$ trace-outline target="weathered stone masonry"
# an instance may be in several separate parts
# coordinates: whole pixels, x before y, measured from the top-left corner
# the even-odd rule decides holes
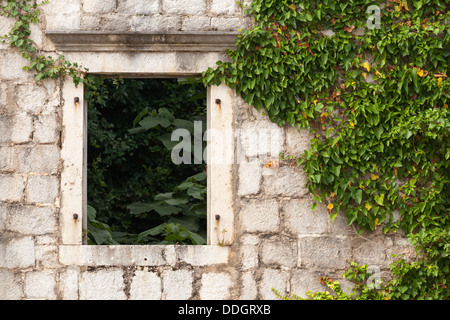
[[[250,148],[241,136],[234,134],[234,159],[244,159],[209,175],[213,195],[220,189],[231,198],[224,203],[215,198],[210,199],[210,210],[224,210],[223,225],[211,226],[211,243],[206,246],[89,246],[81,244],[81,221],[74,221],[68,214],[81,209],[82,203],[70,199],[82,199],[82,153],[69,153],[68,146],[75,142],[72,151],[82,150],[82,103],[74,107],[73,96],[78,95],[82,100],[82,88],[74,88],[71,79],[46,80],[36,83],[31,75],[20,68],[26,63],[17,51],[0,44],[0,299],[273,299],[272,287],[283,293],[294,293],[304,296],[305,291],[325,289],[317,280],[323,274],[339,280],[349,260],[377,267],[382,274],[387,271],[393,254],[413,251],[401,233],[383,235],[380,228],[375,233],[358,236],[341,215],[331,222],[324,204],[311,211],[312,198],[305,186],[306,178],[301,169],[294,166],[264,166],[267,161],[279,159],[277,155]],[[90,72],[151,76],[164,74],[176,76],[198,74],[220,59],[227,59],[220,41],[208,40],[206,34],[212,34],[222,39],[253,23],[232,0],[53,0],[42,8],[41,22],[32,27],[32,36],[42,53],[49,55],[63,54],[68,58],[90,68]],[[267,129],[282,142],[281,151],[288,155],[299,154],[310,145],[307,132],[288,127],[279,128],[224,86],[209,90],[212,121],[218,126],[223,120],[233,132]],[[6,34],[13,20],[0,17],[0,33]],[[170,39],[189,39],[185,44],[170,43]],[[213,101],[217,98],[223,101],[220,113]],[[131,42],[124,45],[121,36]],[[221,229],[226,229],[222,239]]]

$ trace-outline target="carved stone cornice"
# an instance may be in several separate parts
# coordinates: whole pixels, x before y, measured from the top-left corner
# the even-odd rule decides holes
[[[234,32],[192,32],[144,33],[121,32],[117,33],[107,32],[61,32],[49,31],[45,34],[55,45],[56,50],[62,51],[81,52],[150,52],[210,52],[223,52],[227,49],[234,49],[238,33]]]

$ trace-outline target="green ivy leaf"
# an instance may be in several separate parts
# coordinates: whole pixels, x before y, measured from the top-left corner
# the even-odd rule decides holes
[[[362,194],[363,194],[361,189],[357,189],[354,194],[353,197],[358,204],[361,204],[362,198]]]

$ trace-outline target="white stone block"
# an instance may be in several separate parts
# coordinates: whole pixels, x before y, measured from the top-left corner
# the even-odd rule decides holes
[[[151,16],[134,16],[131,18],[130,25],[131,31],[136,32],[151,32],[162,31],[160,32],[169,31],[177,31],[181,29],[181,17],[177,16],[149,15]]]
[[[0,273],[0,300],[19,300],[23,298],[22,285],[22,278],[21,273],[2,270]]]
[[[30,29],[31,33],[29,38],[33,41],[34,41],[34,45],[35,45],[37,49],[41,49],[43,45],[43,34],[42,25],[38,24],[30,24]]]
[[[138,265],[149,266],[155,266],[168,264],[165,257],[165,246],[161,245],[162,246],[144,246],[137,245],[130,247],[132,248],[131,253],[131,262]],[[118,249],[122,249],[128,251],[124,246],[118,246]],[[130,263],[123,259],[121,264],[125,264]]]
[[[269,168],[273,171],[272,174],[265,174],[262,186],[264,193],[269,196],[280,196],[301,198],[309,194],[309,191],[306,185],[307,181],[307,177],[301,168],[295,167],[297,166],[292,167],[287,165],[283,165],[279,168]]]
[[[8,229],[12,231],[18,232],[23,234],[36,235],[41,235],[56,232],[57,224],[56,220],[56,216],[52,208],[48,207],[25,207],[19,206],[21,207],[13,207],[10,209],[8,223]]]
[[[182,25],[181,30],[184,31],[205,31],[209,29],[211,24],[211,18],[206,16],[192,16],[194,17],[187,16],[189,17],[184,17],[182,20]]]
[[[261,187],[262,173],[262,164],[258,161],[254,161],[249,163],[241,163],[239,166],[239,178],[238,191],[238,195],[242,196],[255,194],[259,193]]]
[[[289,278],[287,271],[283,271],[276,269],[264,269],[261,280],[258,282],[259,292],[259,299],[266,300],[276,300],[277,298],[272,289],[279,291],[282,295],[286,294],[288,290],[288,286],[287,286]]]
[[[19,150],[19,172],[24,173],[31,173],[29,172],[37,173],[52,174],[57,172],[58,165],[59,161],[59,150],[57,146],[53,145],[37,145],[33,147],[24,147]]]
[[[211,28],[214,28],[215,30],[222,31],[239,31],[237,30],[242,29],[246,28],[247,23],[245,19],[236,17],[212,17],[211,22]]]
[[[34,203],[44,203],[53,204],[55,201],[59,191],[59,182],[57,176],[30,176],[27,183],[26,190],[26,198],[27,202]]]
[[[0,205],[0,232],[4,231],[6,228],[6,224],[8,212],[8,208]]]
[[[11,30],[15,22],[15,19],[11,17],[8,18],[3,16],[0,16],[0,35],[4,35],[8,34]],[[10,48],[8,43],[2,44],[0,41],[0,49],[6,49]]]
[[[46,96],[46,98],[43,111],[41,112],[46,114],[58,112],[61,102],[61,95],[60,84],[58,79],[44,79],[46,80],[41,80],[40,84],[44,86],[47,91],[48,96]]]
[[[16,97],[16,101],[19,108],[24,112],[38,114],[42,111],[48,96],[47,92],[44,86],[38,85],[33,83],[31,84],[27,84],[19,85],[17,89]]]
[[[390,263],[388,253],[387,255],[388,248],[393,247],[388,242],[390,239],[386,237],[373,237],[367,238],[357,237],[353,238],[351,243],[352,249],[352,260],[360,265],[360,264],[375,265],[380,266],[383,268],[388,268]]]
[[[351,238],[318,236],[307,236],[299,238],[299,260],[298,265],[309,269],[311,268],[322,269],[342,269],[346,267],[347,260],[352,259],[354,262],[355,256],[352,252],[352,245],[350,239]]]
[[[201,287],[199,292],[201,300],[224,300],[228,298],[229,294],[229,289],[232,285],[232,283],[230,275],[223,273],[204,273],[201,278]]]
[[[261,252],[261,260],[263,264],[269,265],[273,265],[280,266],[285,269],[294,268],[297,264],[298,259],[297,252],[297,243],[289,239],[284,239],[284,241],[278,237],[272,238],[263,242]]]
[[[191,271],[187,270],[183,270],[168,270],[164,272],[163,277],[163,289],[164,287],[163,295],[166,300],[186,300],[191,298],[193,291],[193,275]]]
[[[150,14],[155,14],[159,13],[159,0],[119,0],[118,9],[118,13],[123,14]]]
[[[307,298],[306,292],[310,291],[313,292],[322,292],[326,290],[329,290],[326,286],[321,284],[318,279],[324,275],[324,273],[319,271],[313,271],[302,269],[297,269],[293,271],[291,283],[291,287],[292,293],[303,298]]]
[[[59,135],[59,125],[57,117],[55,114],[48,114],[46,115],[41,115],[36,118],[34,122],[34,128],[35,130],[33,136],[33,140],[38,143],[53,143],[57,142]]]
[[[260,240],[258,235],[247,234],[242,237],[241,252],[242,256],[241,257],[242,268],[245,270],[257,267],[259,262],[259,255],[258,251],[259,251],[258,245]]]
[[[0,175],[0,201],[19,201],[22,199],[24,186],[24,177],[17,175],[8,176],[10,175]]]
[[[44,299],[51,300],[56,298],[55,289],[56,285],[56,281],[54,271],[35,271],[31,272],[27,272],[25,278],[25,285],[24,289],[26,298],[31,299]]]
[[[2,78],[2,81],[9,79],[28,79],[32,78],[32,72],[27,72],[22,69],[23,66],[29,65],[29,62],[23,58],[18,51],[12,51],[12,50],[5,53],[0,54],[0,78]]]
[[[228,262],[229,251],[229,247],[211,246],[192,246],[184,245],[182,246],[176,246],[176,249],[179,261],[195,266],[208,266],[216,264],[224,264]]]
[[[49,3],[41,7],[40,10],[45,13],[52,13],[54,14],[63,13],[67,14],[72,13],[76,13],[80,12],[81,4],[81,0],[49,0]],[[87,0],[84,2],[89,2],[93,0],[91,0]]]
[[[14,148],[12,147],[0,147],[0,171],[13,171],[16,169],[17,165]]]
[[[113,11],[116,7],[116,0],[88,0],[83,2],[83,11],[87,12],[88,13],[97,13],[95,14],[104,13],[109,13]]]
[[[79,288],[80,296],[80,300],[123,300],[127,298],[124,292],[125,284],[124,286],[123,271],[121,270],[114,270],[102,269],[102,270],[82,272]]]
[[[277,232],[279,225],[279,211],[278,202],[274,200],[268,200],[252,199],[243,203],[240,214],[243,227],[247,232]]]
[[[211,13],[214,15],[231,15],[235,13],[236,0],[212,0],[211,5]]]
[[[134,276],[132,280],[130,291],[130,300],[157,300],[161,299],[161,280],[159,276],[154,272],[142,271],[136,271]]]
[[[45,17],[46,25],[46,30],[57,31],[74,31],[80,29],[81,5],[81,0],[50,0],[50,3],[45,5],[41,7],[41,11]]]
[[[100,22],[95,28],[100,30],[98,31],[117,31],[121,32],[130,31],[130,20],[128,16],[113,14],[110,15],[106,15],[101,18]]]
[[[245,270],[258,267],[259,260],[258,247],[254,246],[245,246],[241,248],[242,260],[241,259],[242,267]]]
[[[59,15],[56,14],[52,15],[46,15],[47,19],[47,30],[52,31],[79,31],[81,24],[81,17],[80,13],[67,14],[63,13]]]
[[[166,14],[183,15],[203,15],[206,11],[206,0],[163,0],[163,10]]]
[[[165,262],[166,265],[175,266],[175,265],[177,261],[177,256],[175,248],[175,246],[171,245],[165,245],[164,248],[162,255],[163,255]]]
[[[25,237],[6,240],[0,240],[0,268],[10,268],[8,269],[33,267],[35,264],[35,250],[33,238],[30,236]]]
[[[36,245],[35,248],[36,261],[36,265],[41,268],[50,269],[57,268],[60,266],[58,260],[57,245]]]
[[[58,237],[54,235],[39,235],[35,237],[35,241],[36,245],[56,245],[59,241]]]
[[[102,17],[99,15],[95,15],[85,14],[81,17],[80,27],[84,30],[95,30],[99,28],[102,24],[101,23]]]
[[[328,228],[328,221],[330,220],[327,209],[325,204],[319,203],[314,211],[312,211],[313,200],[301,200],[293,199],[283,204],[282,211],[284,215],[285,229],[292,233],[293,235],[310,234],[322,234],[327,232]]]
[[[283,150],[284,138],[284,131],[279,127],[266,118],[262,118],[261,120],[255,121],[245,121],[235,133],[237,138],[237,155],[238,163],[242,163],[246,161],[251,162],[251,161],[245,159],[252,159],[258,157],[262,164],[265,164],[265,159],[278,159],[281,151]]]
[[[257,299],[258,291],[258,285],[254,277],[252,272],[244,272],[242,276],[242,287],[243,285],[242,291],[240,296],[240,300],[255,300]]]
[[[80,298],[78,293],[79,287],[80,269],[74,266],[70,266],[65,271],[60,273],[59,287],[61,294],[63,300],[77,300]]]
[[[310,141],[312,137],[309,133],[308,130],[303,128],[299,131],[296,127],[288,126],[285,131],[286,137],[286,142],[284,150],[283,150],[285,155],[295,156],[297,157],[303,155],[304,151],[310,149]]]
[[[0,143],[14,143],[19,144],[28,142],[31,140],[32,126],[32,118],[26,114],[24,113],[19,115],[9,116],[0,116],[0,124],[1,122],[0,131]]]
[[[329,226],[330,224],[330,233],[340,235],[356,235],[358,230],[351,225],[348,225],[348,220],[344,213],[340,212],[342,213],[338,214],[334,221],[330,221]]]

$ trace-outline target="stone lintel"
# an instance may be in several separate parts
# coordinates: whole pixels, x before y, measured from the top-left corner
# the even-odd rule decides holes
[[[107,52],[165,52],[169,51],[208,52],[222,52],[228,49],[234,49],[238,33],[234,32],[181,32],[159,33],[161,32],[147,33],[117,32],[65,32],[49,31],[45,34],[55,45],[56,49],[60,51]]]

